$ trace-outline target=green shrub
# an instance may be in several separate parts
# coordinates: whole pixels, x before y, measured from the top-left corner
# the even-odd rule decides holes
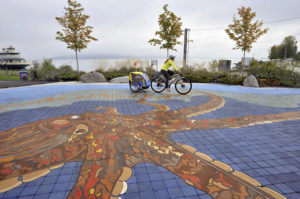
[[[193,81],[191,82],[208,83],[215,83],[230,84],[234,84],[241,85],[243,82],[244,78],[236,74],[232,74],[225,72],[215,72],[211,71],[211,72],[204,68],[198,68],[187,66],[182,68],[181,69],[182,74],[183,73],[185,77],[189,78]]]
[[[59,73],[58,71],[52,62],[52,59],[44,59],[42,63],[41,70],[42,78],[43,80],[52,81],[57,81],[58,79]]]
[[[38,80],[57,81],[61,80],[64,81],[76,81],[80,80],[80,75],[84,74],[85,72],[80,71],[80,72],[79,76],[76,70],[75,72],[70,65],[61,65],[58,70],[53,64],[51,59],[44,59],[42,63],[43,64],[35,63],[31,69],[29,69],[29,77],[33,80]]]
[[[33,80],[38,80],[42,79],[42,74],[40,65],[38,63],[34,63],[32,68],[30,69],[29,70],[29,77]]]
[[[59,72],[56,68],[52,62],[52,59],[44,59],[41,65],[37,63],[36,62],[30,70],[29,69],[29,74],[32,80],[43,80],[52,81],[56,81],[58,80]]]
[[[59,73],[58,79],[64,81],[77,81],[79,80],[79,76],[76,70],[75,72],[72,67],[69,65],[63,65],[58,69]]]
[[[279,65],[273,62],[258,63],[257,61],[253,61],[250,65],[247,71],[249,75],[252,74],[256,76],[258,80],[261,85],[284,86],[293,87],[300,86],[300,77],[299,73],[294,72],[292,68],[286,65]],[[187,66],[180,68],[180,72],[187,78],[191,79],[192,82],[207,83],[218,83],[234,85],[242,85],[245,78],[239,75],[239,73],[234,74],[234,73],[210,71],[204,68],[195,66]],[[114,78],[123,76],[127,76],[129,72],[138,71],[146,73],[151,79],[155,71],[154,69],[149,66],[144,71],[143,68],[129,67],[124,66],[117,69],[113,68],[105,72],[102,68],[96,70],[102,73],[108,81]],[[215,66],[218,64],[215,62],[210,63]],[[210,67],[214,68],[213,66]]]
[[[300,74],[296,72],[286,64],[279,64],[275,62],[269,62],[259,63],[255,61],[252,61],[247,71],[248,74],[256,76],[260,81],[261,82],[268,85],[277,86],[281,86],[296,87],[300,86]]]

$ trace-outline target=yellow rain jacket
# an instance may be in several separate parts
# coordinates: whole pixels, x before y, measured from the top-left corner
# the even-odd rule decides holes
[[[173,59],[168,59],[168,61],[163,65],[161,69],[165,71],[169,71],[168,70],[172,65],[177,72],[178,70],[178,68],[177,67],[172,60]]]

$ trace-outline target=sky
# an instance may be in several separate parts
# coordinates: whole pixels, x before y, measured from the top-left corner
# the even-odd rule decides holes
[[[162,6],[167,3],[170,11],[174,12],[177,16],[182,18],[182,28],[190,28],[190,39],[194,41],[189,44],[189,58],[226,59],[236,59],[242,57],[242,51],[233,49],[236,43],[230,39],[224,30],[232,22],[233,16],[241,6],[251,7],[256,13],[255,19],[264,21],[264,28],[269,28],[268,33],[259,38],[251,50],[246,56],[259,59],[268,57],[268,51],[272,45],[279,44],[286,36],[293,35],[300,43],[300,0],[209,0],[109,0],[78,0],[84,8],[84,13],[90,16],[86,24],[94,27],[92,35],[99,40],[88,43],[88,48],[80,51],[79,58],[108,58],[112,57],[161,58],[166,56],[166,51],[158,46],[151,46],[147,41],[155,37],[155,31],[159,30],[158,17],[163,11]],[[63,15],[67,0],[2,0],[0,7],[0,48],[5,48],[12,45],[28,60],[40,60],[44,58],[73,57],[75,52],[67,48],[65,43],[55,39],[57,31],[62,29],[54,18]],[[178,45],[172,54],[182,59],[183,55],[183,45]],[[183,41],[183,35],[179,40]]]

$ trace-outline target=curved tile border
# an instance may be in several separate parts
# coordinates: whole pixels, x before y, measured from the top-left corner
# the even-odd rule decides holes
[[[231,177],[236,178],[241,182],[249,185],[247,187],[251,186],[259,192],[262,192],[265,197],[268,198],[281,199],[285,199],[287,198],[274,190],[271,189],[266,187],[263,187],[258,181],[244,173],[239,171],[234,170],[231,166],[226,164],[226,163],[216,160],[214,160],[209,156],[200,152],[196,152],[198,151],[193,147],[189,145],[182,145],[179,143],[176,144],[183,146],[182,147],[191,153],[197,155],[198,159],[199,159],[203,161],[209,160],[213,160],[208,162],[208,164],[210,164],[218,169],[222,170],[230,175]],[[186,183],[190,184],[190,181]]]

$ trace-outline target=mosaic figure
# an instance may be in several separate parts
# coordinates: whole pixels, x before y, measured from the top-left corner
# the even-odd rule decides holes
[[[68,162],[77,161],[82,162],[80,173],[76,184],[67,198],[116,198],[126,191],[127,186],[126,182],[131,176],[131,168],[140,163],[150,163],[158,165],[167,169],[181,178],[188,184],[208,193],[212,198],[222,199],[231,198],[253,198],[257,199],[283,197],[278,193],[260,185],[260,183],[246,175],[217,160],[213,161],[209,156],[198,152],[192,147],[175,143],[168,136],[177,132],[198,129],[236,128],[264,123],[300,119],[300,112],[290,112],[278,114],[244,116],[231,118],[211,119],[201,119],[197,120],[189,118],[197,115],[207,113],[223,107],[226,102],[223,98],[213,94],[202,92],[210,97],[209,102],[192,107],[187,107],[176,110],[171,110],[165,105],[147,102],[145,97],[136,102],[140,104],[153,106],[154,110],[137,115],[125,115],[118,113],[116,108],[110,107],[99,107],[95,110],[105,109],[103,113],[91,112],[87,111],[79,115],[69,115],[37,121],[4,131],[0,131],[0,188],[2,192],[13,188],[24,182],[31,181],[47,174],[51,170],[59,167]]]

